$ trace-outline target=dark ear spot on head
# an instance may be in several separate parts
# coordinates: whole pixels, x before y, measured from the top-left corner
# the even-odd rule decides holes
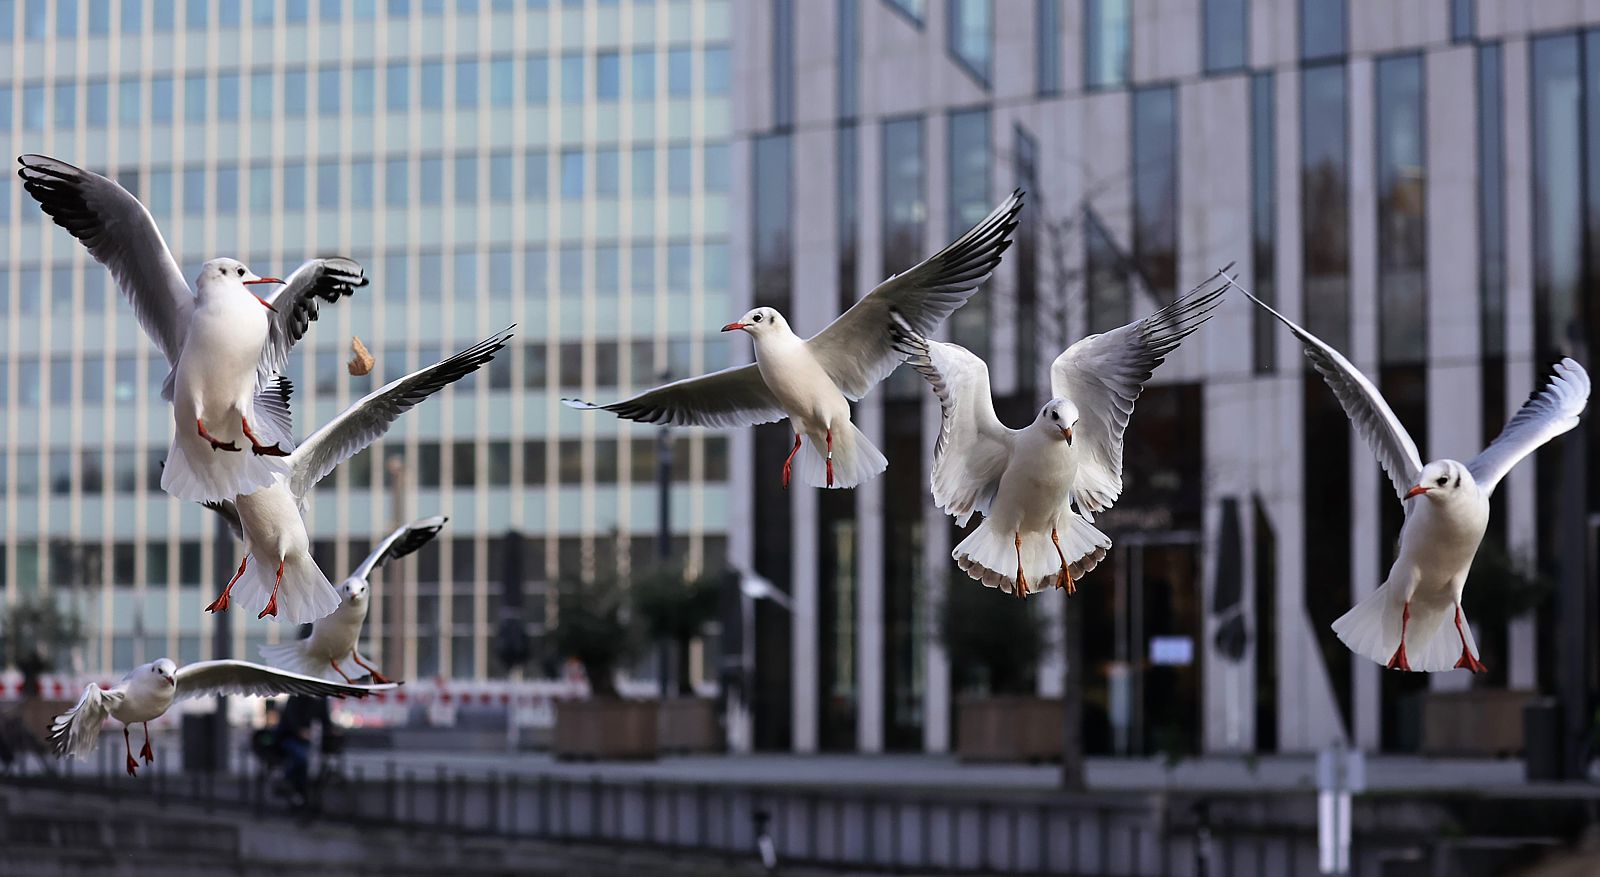
[[[1459,469],[1457,469],[1454,484],[1452,485],[1452,489],[1456,489],[1460,487],[1461,479],[1461,473]]]

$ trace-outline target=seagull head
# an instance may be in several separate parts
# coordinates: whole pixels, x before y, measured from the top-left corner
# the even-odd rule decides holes
[[[246,286],[264,284],[283,284],[282,279],[258,276],[242,263],[230,258],[217,258],[203,264],[197,284],[202,294],[214,289],[220,289],[230,287],[236,284]],[[258,296],[258,300],[270,310],[274,310],[272,305]]]
[[[721,332],[742,331],[756,338],[789,330],[783,315],[771,307],[759,307],[749,311],[739,319],[722,327]]]
[[[175,687],[176,664],[168,658],[161,658],[147,665],[148,671],[164,682],[169,687]]]
[[[1431,500],[1437,501],[1455,497],[1466,484],[1475,484],[1473,477],[1464,464],[1454,460],[1445,459],[1433,462],[1424,467],[1419,475],[1417,484],[1410,488],[1404,499],[1408,501],[1420,496],[1425,496]]]
[[[353,576],[343,581],[338,590],[344,603],[359,605],[367,599],[369,587],[367,580]]]
[[[1052,399],[1044,405],[1039,414],[1037,422],[1046,427],[1055,431],[1059,438],[1063,440],[1070,446],[1073,440],[1073,429],[1079,418],[1078,409],[1072,401],[1058,397]]]

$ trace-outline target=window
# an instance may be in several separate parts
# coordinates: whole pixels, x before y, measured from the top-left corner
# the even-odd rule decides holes
[[[992,157],[989,114],[986,109],[950,113],[948,119],[948,201],[947,232],[952,239],[984,218],[991,209],[990,188]],[[989,338],[990,312],[987,302],[969,301],[967,306],[951,316],[952,338],[981,357],[987,355]]]
[[[667,149],[668,189],[670,194],[679,195],[691,194],[693,190],[692,181],[692,148],[687,145],[674,145]]]
[[[175,0],[153,0],[152,7],[152,17],[154,30],[163,33],[172,32],[176,25],[175,19],[176,13]]]
[[[514,103],[515,75],[514,60],[507,58],[498,58],[489,62],[490,76],[490,89],[491,105],[498,107],[508,107]]]
[[[1337,349],[1348,347],[1349,202],[1346,72],[1342,65],[1305,68],[1301,74],[1301,172],[1304,288],[1304,316],[1306,328]]]
[[[207,114],[208,104],[206,90],[206,79],[204,73],[188,74],[184,81],[184,101],[185,121],[194,124],[200,124],[205,122]]]
[[[286,162],[283,166],[282,203],[285,210],[297,211],[305,209],[306,204],[305,198],[306,186],[306,169],[304,164],[293,162]]]
[[[336,67],[323,67],[317,71],[317,109],[319,114],[323,116],[336,116],[340,113],[341,89],[340,70]]]
[[[350,207],[355,208],[371,208],[374,203],[374,183],[375,169],[374,162],[370,160],[354,160],[351,164],[348,176],[350,184]]]
[[[548,255],[544,249],[529,249],[524,254],[523,274],[520,280],[523,286],[522,293],[527,296],[542,298],[548,294]]]
[[[921,26],[925,14],[926,0],[888,0],[889,6],[911,19],[917,25]]]
[[[726,96],[731,92],[730,52],[726,47],[706,48],[701,56],[703,67],[703,92],[711,96]]]
[[[392,207],[401,207],[406,205],[409,199],[408,184],[408,169],[406,160],[402,158],[390,158],[385,161],[385,202]]]
[[[1036,52],[1036,91],[1041,96],[1058,94],[1061,87],[1061,65],[1060,0],[1037,0],[1037,18],[1035,34]]]
[[[1275,80],[1271,71],[1252,75],[1250,86],[1250,141],[1252,272],[1254,295],[1270,305],[1276,303],[1276,223]],[[1270,373],[1276,369],[1276,335],[1280,328],[1275,318],[1259,309],[1252,315],[1254,368],[1257,373]]]
[[[655,193],[655,151],[647,146],[633,149],[630,163],[632,179],[632,195],[639,197],[652,197]]]
[[[581,104],[584,99],[584,60],[582,54],[569,54],[562,55],[561,64],[561,75],[562,103],[570,105]]]
[[[337,160],[324,160],[317,163],[316,201],[317,207],[324,210],[337,210],[340,202],[341,177]]]
[[[253,24],[259,25],[270,26],[274,23],[276,0],[252,0],[252,10],[251,19]]]
[[[656,56],[653,51],[634,51],[631,57],[632,97],[636,100],[653,100],[655,96],[655,72]]]
[[[1169,86],[1135,91],[1132,98],[1133,216],[1133,258],[1142,279],[1159,302],[1171,302],[1177,295],[1177,122],[1174,89]]]
[[[596,95],[598,99],[605,101],[617,100],[620,96],[620,56],[616,51],[598,53],[596,60]]]
[[[121,0],[121,32],[125,35],[136,35],[141,31],[143,22],[143,12],[141,0]]]
[[[253,118],[260,120],[271,120],[273,113],[273,79],[270,71],[257,71],[250,74],[251,86],[251,113]]]
[[[236,213],[239,207],[239,182],[238,169],[231,167],[219,167],[216,172],[215,195],[215,208],[218,213],[226,215]]]
[[[168,124],[173,120],[174,112],[174,85],[172,77],[163,75],[152,77],[150,81],[150,121],[160,124]]]
[[[93,36],[104,36],[110,34],[111,20],[111,11],[110,0],[89,0],[88,29],[89,34]]]
[[[1346,51],[1346,39],[1347,19],[1346,0],[1299,0],[1299,30],[1302,60],[1315,60],[1341,57]]]
[[[729,192],[730,159],[728,147],[725,143],[704,146],[703,155],[703,187],[708,192]]]
[[[353,66],[351,73],[351,110],[358,114],[371,114],[375,107],[375,69],[370,63]]]
[[[581,150],[562,150],[561,158],[562,198],[567,199],[578,199],[584,197],[584,157]]]
[[[1086,0],[1084,35],[1085,44],[1086,84],[1089,88],[1103,88],[1119,86],[1127,82],[1130,69],[1130,0]]]
[[[403,62],[390,62],[386,67],[386,107],[392,111],[403,111],[409,108],[409,66]]]
[[[477,276],[477,254],[473,251],[467,250],[454,253],[453,280],[458,299],[466,299],[470,296],[475,296],[478,287]],[[461,386],[468,386],[467,382],[463,381]]]
[[[755,140],[751,183],[754,195],[753,228],[754,251],[752,284],[757,299],[755,303],[787,310],[792,298],[790,285],[793,235],[791,209],[792,194],[791,167],[792,157],[791,140],[786,134],[760,136]],[[885,137],[895,128],[895,147],[916,146],[920,160],[920,123],[916,143],[910,145],[898,127],[903,121],[884,124]],[[890,193],[900,181],[889,164],[890,172],[884,180],[884,194],[886,207],[891,201]],[[886,158],[897,155],[886,147],[884,153]]]
[[[420,201],[423,205],[436,206],[442,204],[443,198],[444,159],[438,157],[421,158],[419,167]]]
[[[219,2],[217,21],[221,27],[238,27],[241,22],[241,3],[236,0],[227,0],[227,2]]]
[[[473,60],[463,60],[456,63],[455,72],[455,96],[458,109],[469,109],[478,107],[479,97],[479,64]]]
[[[272,170],[270,166],[264,165],[256,165],[251,168],[250,175],[250,209],[255,212],[266,212],[273,210],[273,199]]]
[[[593,256],[594,260],[594,289],[597,294],[611,296],[616,295],[620,289],[620,248],[613,246],[600,246],[595,248]]]
[[[86,85],[85,96],[85,124],[91,128],[103,128],[109,123],[109,83],[104,80],[92,80]],[[8,101],[0,100],[0,105],[5,111],[0,118],[10,118]]]
[[[576,246],[563,246],[559,251],[560,293],[563,297],[580,298],[584,291],[582,249]],[[577,386],[577,374],[573,371],[569,376],[573,379],[568,385]],[[563,369],[563,380],[569,377],[568,371]]]
[[[1505,313],[1506,258],[1507,254],[1505,215],[1505,155],[1501,52],[1500,45],[1486,45],[1479,48],[1477,61],[1478,113],[1478,201],[1480,272],[1480,352],[1486,358],[1504,357],[1506,344]],[[1496,418],[1505,408],[1503,401],[1497,406],[1491,405],[1485,393],[1486,418],[1492,411]]]
[[[171,215],[172,205],[172,172],[165,170],[152,170],[148,176],[144,200],[151,213],[160,219]]]
[[[488,291],[491,296],[497,298],[510,297],[513,287],[512,267],[513,263],[511,249],[497,246],[488,252]]]
[[[56,6],[56,33],[58,37],[69,39],[77,36],[78,26],[78,2],[58,2]],[[8,26],[12,10],[10,4],[0,5],[0,14],[6,17]],[[30,18],[33,12],[43,13],[43,8],[34,9],[29,8]]]
[[[322,21],[336,23],[341,21],[342,17],[343,0],[320,0],[319,5],[319,16]]]
[[[948,50],[975,76],[986,83],[989,79],[991,70],[992,38],[992,0],[948,0]]]
[[[118,122],[124,126],[136,126],[140,124],[143,116],[142,104],[141,83],[137,78],[119,80],[118,87]]]
[[[668,94],[673,97],[687,97],[692,94],[693,76],[693,54],[689,48],[670,49],[667,54],[668,74]]]
[[[434,61],[420,63],[420,95],[421,105],[423,109],[438,110],[443,109],[444,101],[444,68],[442,62]]]
[[[1451,41],[1456,42],[1471,42],[1476,36],[1476,0],[1450,0],[1450,21]]]
[[[478,164],[475,156],[468,155],[456,157],[454,164],[455,175],[454,184],[455,201],[458,205],[467,206],[474,206],[477,201],[477,178]]]
[[[530,151],[524,157],[524,197],[536,201],[544,201],[548,196],[548,154],[543,151]]]
[[[1248,0],[1203,0],[1203,45],[1205,70],[1209,73],[1225,72],[1243,69],[1248,65],[1248,39],[1249,33]]]
[[[240,78],[238,73],[219,73],[216,80],[215,111],[216,119],[224,121],[232,121],[240,118]]]
[[[514,194],[514,157],[509,151],[491,153],[489,160],[489,198],[496,203],[506,203],[512,201]]]
[[[1086,312],[1088,329],[1092,333],[1109,331],[1130,322],[1131,307],[1127,275],[1123,268],[1123,258],[1115,241],[1091,208],[1086,207],[1084,219]]]
[[[685,243],[672,243],[667,246],[667,270],[666,275],[667,287],[670,291],[681,292],[688,291],[692,286],[692,247]]]
[[[284,72],[283,81],[283,111],[286,118],[303,118],[307,113],[308,106],[307,89],[307,73],[302,70],[290,70]]]
[[[615,196],[619,193],[620,185],[619,152],[615,147],[597,149],[595,156],[595,169],[596,173],[595,188],[597,195],[606,196]]]
[[[203,168],[188,168],[183,171],[183,210],[186,215],[193,216],[199,216],[204,214],[206,207],[206,175]]]
[[[36,132],[45,130],[47,122],[47,94],[45,85],[41,83],[33,83],[23,87],[23,130]]]
[[[543,56],[531,56],[525,62],[524,72],[525,86],[525,99],[528,104],[535,105],[542,105],[548,103],[549,83],[548,59]]]
[[[1376,81],[1379,350],[1381,364],[1420,364],[1426,360],[1427,345],[1426,282],[1426,166],[1423,112],[1423,65],[1419,55],[1380,58],[1375,65]]]

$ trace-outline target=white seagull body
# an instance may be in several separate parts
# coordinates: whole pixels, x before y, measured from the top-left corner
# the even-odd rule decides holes
[[[1424,465],[1414,442],[1374,385],[1339,352],[1229,280],[1232,285],[1287,326],[1302,343],[1307,357],[1331,388],[1354,427],[1373,450],[1407,512],[1399,535],[1399,552],[1385,582],[1332,624],[1333,631],[1351,650],[1391,669],[1433,672],[1462,668],[1484,673],[1476,644],[1460,604],[1465,581],[1489,520],[1491,495],[1498,482],[1525,456],[1575,426],[1588,398],[1591,383],[1583,367],[1568,357],[1555,365],[1552,381],[1522,407],[1488,448],[1467,463],[1444,459]]]
[[[42,155],[19,156],[19,177],[45,213],[83,243],[93,258],[108,268],[146,333],[163,353],[171,369],[160,394],[173,404],[175,431],[163,471],[162,488],[179,499],[202,501],[221,499],[265,487],[284,471],[290,433],[287,412],[260,411],[258,393],[272,393],[271,380],[318,311],[317,300],[335,301],[367,283],[359,264],[340,258],[313,260],[300,267],[276,296],[263,300],[248,292],[248,284],[284,282],[257,276],[235,259],[214,259],[203,265],[193,294],[148,211],[133,195],[109,179]]]
[[[358,642],[370,605],[370,574],[388,561],[408,555],[432,540],[448,521],[445,517],[435,516],[417,520],[396,529],[386,536],[338,588],[341,599],[340,606],[330,614],[314,622],[309,636],[292,642],[261,646],[260,654],[265,663],[300,674],[329,680],[351,682],[351,671],[357,675],[370,674],[374,682],[385,683],[391,681],[359,655]],[[352,661],[360,670],[340,666]]]
[[[961,346],[928,340],[893,313],[889,335],[932,386],[941,403],[942,419],[930,483],[936,504],[964,527],[976,511],[985,518],[951,553],[960,568],[976,581],[1021,596],[1052,586],[1075,592],[1075,582],[1103,560],[1112,540],[1092,525],[1093,515],[1108,509],[1121,493],[1123,434],[1142,386],[1170,352],[1210,317],[1226,286],[1203,288],[1220,275],[1155,314],[1113,331],[1081,339],[1056,358],[1051,369],[1052,395],[1032,424],[1020,430],[1008,429],[995,415],[986,364]]]
[[[822,331],[806,340],[797,336],[776,309],[758,306],[721,331],[743,331],[753,337],[755,363],[663,385],[619,402],[599,406],[573,399],[562,400],[572,408],[608,410],[623,418],[648,423],[718,427],[749,426],[788,418],[797,437],[781,476],[786,488],[802,444],[812,449],[799,462],[801,480],[814,487],[851,488],[885,470],[888,461],[851,422],[850,402],[859,400],[904,360],[881,330],[893,308],[919,332],[931,332],[986,282],[1010,244],[1023,193],[1016,191],[982,221],[938,253],[905,272],[887,279]]]
[[[312,558],[303,513],[309,491],[338,465],[363,450],[387,432],[398,417],[429,396],[484,366],[512,338],[509,328],[442,361],[398,379],[365,396],[310,436],[287,459],[290,472],[266,488],[228,501],[205,503],[224,517],[246,546],[246,555],[234,577],[207,611],[226,611],[236,586],[237,596],[249,606],[264,605],[260,615],[299,624],[315,621],[339,609],[340,597]]]
[[[109,690],[90,683],[74,707],[53,719],[49,736],[56,755],[83,757],[95,748],[106,720],[113,717],[122,723],[127,751],[126,771],[133,777],[137,769],[129,738],[129,725],[145,722],[145,743],[140,754],[147,764],[154,761],[147,723],[165,714],[175,702],[209,695],[232,694],[269,697],[285,694],[364,697],[375,690],[393,689],[394,685],[360,686],[335,683],[244,661],[219,660],[194,663],[179,669],[171,659],[162,658],[133,669]]]

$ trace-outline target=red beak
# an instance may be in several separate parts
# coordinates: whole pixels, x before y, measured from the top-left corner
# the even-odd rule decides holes
[[[726,325],[719,331],[726,332],[746,329],[748,324],[738,322],[734,322]]]
[[[258,298],[258,302],[264,307],[270,311],[276,312],[275,307],[264,299]]]
[[[1428,492],[1430,488],[1422,486],[1415,486],[1408,491],[1405,497],[1408,500]]]
[[[285,282],[280,279],[272,277],[262,277],[252,280],[243,281],[243,285],[268,284],[282,284]]]

